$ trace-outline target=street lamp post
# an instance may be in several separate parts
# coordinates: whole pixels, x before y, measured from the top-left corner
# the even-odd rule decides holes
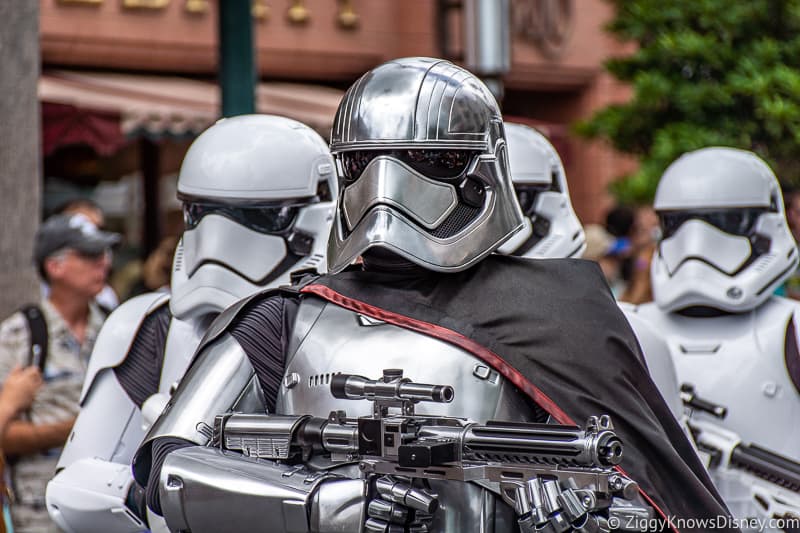
[[[257,78],[253,37],[253,25],[250,0],[225,0],[219,2],[219,81],[222,98],[222,116],[226,117],[255,113],[255,86]]]

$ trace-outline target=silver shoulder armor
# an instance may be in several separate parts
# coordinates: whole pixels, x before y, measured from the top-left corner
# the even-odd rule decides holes
[[[115,309],[107,318],[96,340],[89,363],[81,395],[80,401],[83,402],[92,386],[98,373],[107,368],[115,367],[124,360],[143,321],[151,312],[168,301],[170,295],[163,293],[147,293],[128,300]]]
[[[145,437],[144,442],[148,442],[158,437],[170,436],[182,438],[200,445],[206,445],[210,435],[206,429],[212,427],[216,415],[229,411],[243,394],[253,375],[253,369],[245,352],[234,338],[228,334],[224,334],[200,352],[161,415]]]
[[[382,375],[384,368],[403,368],[405,376],[419,383],[443,383],[455,387],[455,398],[451,403],[443,404],[428,403],[419,405],[419,413],[463,417],[481,423],[494,419],[532,421],[534,414],[528,401],[515,387],[487,364],[466,351],[440,340],[390,324],[372,319],[315,298],[304,298],[299,308],[289,347],[284,381],[280,389],[276,409],[277,413],[308,414],[325,417],[333,410],[345,410],[350,417],[372,414],[369,402],[334,399],[330,392],[330,378],[337,373],[356,374],[370,377]]]

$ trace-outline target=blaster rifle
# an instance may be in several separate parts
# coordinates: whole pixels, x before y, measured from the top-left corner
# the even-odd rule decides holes
[[[650,518],[650,509],[639,506],[611,507],[613,499],[635,499],[639,486],[614,468],[622,460],[623,444],[616,435],[608,416],[591,416],[584,427],[544,424],[491,421],[484,425],[455,417],[415,414],[415,405],[420,402],[450,403],[456,394],[451,386],[414,383],[402,376],[402,370],[385,370],[383,379],[371,380],[361,376],[337,374],[331,380],[331,393],[335,398],[373,401],[373,415],[349,419],[344,411],[334,411],[326,418],[303,415],[248,414],[228,413],[216,417],[211,445],[226,450],[234,450],[251,457],[284,461],[299,460],[306,461],[312,456],[326,455],[334,462],[356,462],[363,477],[374,475],[393,475],[432,480],[452,480],[478,483],[498,494],[522,516],[528,516],[532,524],[544,524],[558,514],[573,524],[583,521],[596,510],[617,513],[617,523],[623,523],[623,517]]]

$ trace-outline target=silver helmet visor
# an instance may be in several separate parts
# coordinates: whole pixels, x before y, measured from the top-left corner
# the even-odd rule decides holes
[[[351,232],[366,213],[378,205],[391,205],[416,220],[420,225],[428,229],[433,229],[439,226],[458,205],[458,195],[453,185],[428,178],[399,161],[389,156],[380,156],[371,160],[356,182],[343,190],[343,210],[347,227]]]

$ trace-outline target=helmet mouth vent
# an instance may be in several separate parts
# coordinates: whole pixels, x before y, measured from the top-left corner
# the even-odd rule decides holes
[[[460,202],[457,206],[438,227],[428,233],[434,237],[442,239],[454,236],[466,227],[477,218],[483,209],[483,207],[473,207]]]

